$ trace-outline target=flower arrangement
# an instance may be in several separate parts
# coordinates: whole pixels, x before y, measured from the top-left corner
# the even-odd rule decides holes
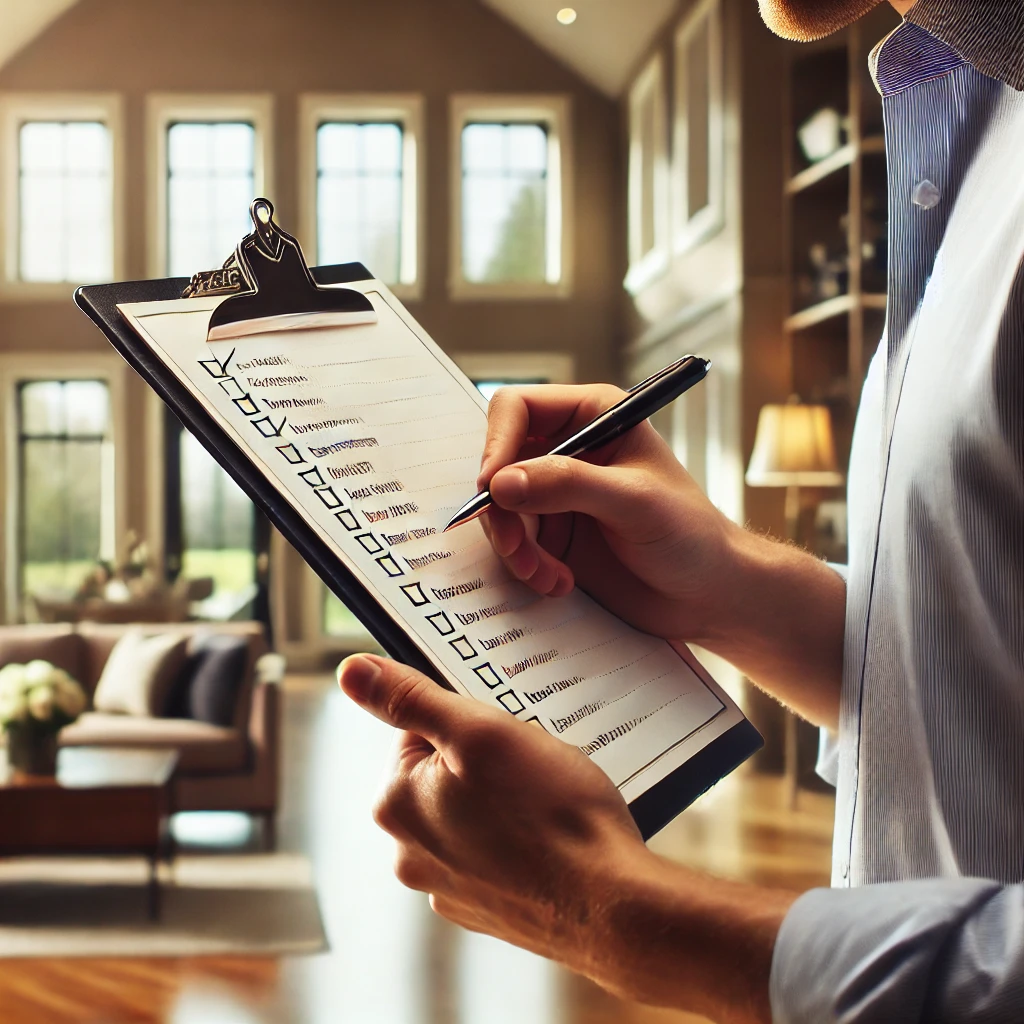
[[[0,726],[8,735],[8,760],[14,767],[32,774],[53,774],[56,757],[56,735],[64,727],[75,721],[86,708],[87,698],[81,686],[65,671],[43,660],[34,660],[26,664],[9,664],[0,669]]]

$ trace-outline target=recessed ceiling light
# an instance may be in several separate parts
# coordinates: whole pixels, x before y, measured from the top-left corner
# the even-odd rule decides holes
[[[559,10],[556,15],[557,21],[561,24],[567,26],[575,22],[577,15],[576,10],[570,7],[566,7]]]

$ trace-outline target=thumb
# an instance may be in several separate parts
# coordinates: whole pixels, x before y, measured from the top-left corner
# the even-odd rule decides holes
[[[416,733],[438,748],[446,746],[450,738],[457,734],[459,725],[472,713],[466,698],[446,690],[423,674],[394,660],[366,654],[347,657],[338,668],[338,679],[342,690],[356,703],[382,721],[398,729]]]
[[[503,468],[490,480],[489,489],[493,499],[501,507],[517,513],[540,514],[579,512],[611,527],[615,532],[634,536],[642,522],[649,489],[642,487],[641,474],[635,470],[618,467],[606,467],[563,456],[548,455]]]

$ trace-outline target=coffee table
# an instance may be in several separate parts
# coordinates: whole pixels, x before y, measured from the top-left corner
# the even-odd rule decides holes
[[[159,861],[173,861],[173,841],[170,834],[171,781],[178,758],[177,752],[146,749],[114,749],[85,746],[60,750],[56,778],[28,777],[9,772],[0,760],[0,857],[66,854],[138,854],[149,860],[148,907],[151,919],[159,919],[161,894],[158,871]]]

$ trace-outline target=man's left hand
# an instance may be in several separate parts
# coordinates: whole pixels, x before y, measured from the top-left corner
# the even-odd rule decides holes
[[[655,859],[646,848],[621,796],[605,773],[574,747],[504,712],[448,691],[415,670],[383,657],[360,655],[346,659],[339,668],[339,681],[345,693],[369,712],[399,730],[395,767],[375,811],[376,822],[397,840],[396,876],[406,886],[429,893],[433,910],[461,926],[499,937],[602,981],[602,914],[620,897],[624,875],[639,861]]]

